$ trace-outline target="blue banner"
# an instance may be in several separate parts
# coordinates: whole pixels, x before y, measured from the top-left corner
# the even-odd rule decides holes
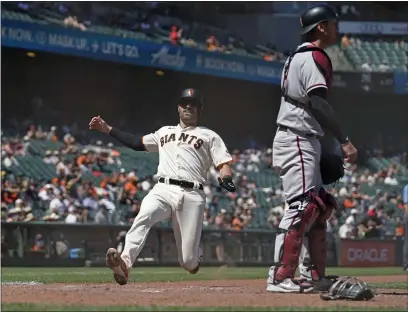
[[[50,25],[38,24],[6,20],[2,20],[1,39],[2,46],[35,50],[72,55],[110,61],[114,61],[138,65],[209,75],[274,84],[279,84],[283,65],[278,62],[268,62],[261,59],[255,59],[213,52],[213,53],[185,47],[177,47],[172,45],[160,44],[147,41],[123,38],[87,32],[69,28],[58,27]]]
[[[396,72],[394,75],[394,92],[397,94],[408,94],[408,72]]]

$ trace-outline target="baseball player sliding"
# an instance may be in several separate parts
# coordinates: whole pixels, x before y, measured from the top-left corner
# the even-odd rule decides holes
[[[124,249],[121,254],[114,248],[108,249],[106,256],[106,265],[112,269],[115,281],[121,285],[127,284],[129,271],[143,247],[150,229],[154,224],[165,219],[172,218],[173,229],[178,253],[178,261],[183,268],[192,274],[198,273],[201,255],[200,242],[205,205],[205,196],[203,188],[209,168],[213,165],[219,170],[220,174],[219,182],[222,187],[231,192],[235,192],[235,186],[232,177],[232,170],[229,164],[232,158],[218,133],[197,125],[203,110],[203,99],[200,92],[195,89],[186,89],[182,93],[178,108],[180,123],[176,126],[165,126],[153,133],[138,137],[110,126],[100,117],[93,117],[89,124],[89,128],[108,134],[133,150],[159,153],[158,182],[144,199],[139,212],[126,236]]]
[[[338,17],[332,8],[326,5],[319,5],[311,8],[303,14],[300,20],[302,28],[303,42],[288,59],[284,67],[281,83],[282,95],[280,110],[277,119],[278,129],[273,142],[273,162],[282,180],[285,197],[288,206],[280,223],[275,243],[274,265],[270,268],[267,283],[267,292],[309,292],[315,290],[328,290],[333,283],[325,277],[326,257],[326,222],[336,205],[336,201],[322,186],[323,167],[322,163],[323,155],[335,151],[323,151],[319,140],[324,136],[323,128],[339,141],[346,161],[353,162],[357,159],[357,150],[344,133],[331,106],[326,99],[332,80],[332,68],[330,59],[323,49],[336,42]],[[304,242],[303,261],[300,266],[303,279],[293,279]],[[340,172],[344,163],[340,158]],[[308,239],[304,241],[305,233]],[[333,167],[329,164],[329,169]]]

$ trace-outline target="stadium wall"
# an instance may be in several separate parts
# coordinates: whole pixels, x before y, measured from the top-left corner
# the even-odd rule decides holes
[[[108,225],[97,225],[30,222],[32,223],[8,223],[2,222],[2,235],[4,235],[4,246],[2,243],[2,266],[83,266],[87,265],[98,266],[103,266],[105,261],[105,253],[108,248],[114,246],[120,250],[120,245],[124,243],[124,235],[130,226]],[[234,231],[204,229],[201,241],[204,253],[203,260],[203,265],[220,265],[225,264],[239,266],[266,266],[273,263],[275,236],[275,231],[256,230]],[[327,249],[327,262],[329,266],[358,267],[385,267],[402,265],[402,240],[337,240],[328,232]],[[177,258],[177,252],[174,248],[175,242],[172,228],[153,227],[150,232],[144,247],[135,265],[178,265]],[[40,251],[31,250],[36,234],[41,234],[44,239],[45,245],[44,249]],[[224,258],[221,262],[216,256],[216,249],[223,254]]]

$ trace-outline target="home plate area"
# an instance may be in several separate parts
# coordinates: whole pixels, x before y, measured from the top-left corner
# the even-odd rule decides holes
[[[42,303],[63,305],[106,306],[128,305],[149,306],[175,306],[208,307],[230,306],[245,307],[327,307],[331,306],[380,307],[408,307],[408,295],[407,290],[376,289],[377,295],[374,299],[366,302],[340,301],[323,301],[318,294],[279,294],[266,292],[265,288],[266,280],[215,280],[207,281],[144,283],[131,282],[123,287],[113,283],[102,284],[2,284],[2,303]],[[407,276],[378,276],[364,277],[363,280],[369,283],[402,282],[406,281]]]

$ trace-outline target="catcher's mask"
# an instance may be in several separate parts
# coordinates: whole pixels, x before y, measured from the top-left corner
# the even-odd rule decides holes
[[[351,277],[340,277],[331,287],[327,294],[321,294],[321,299],[326,300],[351,300],[362,301],[371,299],[375,296],[371,288],[364,282],[357,278]]]

